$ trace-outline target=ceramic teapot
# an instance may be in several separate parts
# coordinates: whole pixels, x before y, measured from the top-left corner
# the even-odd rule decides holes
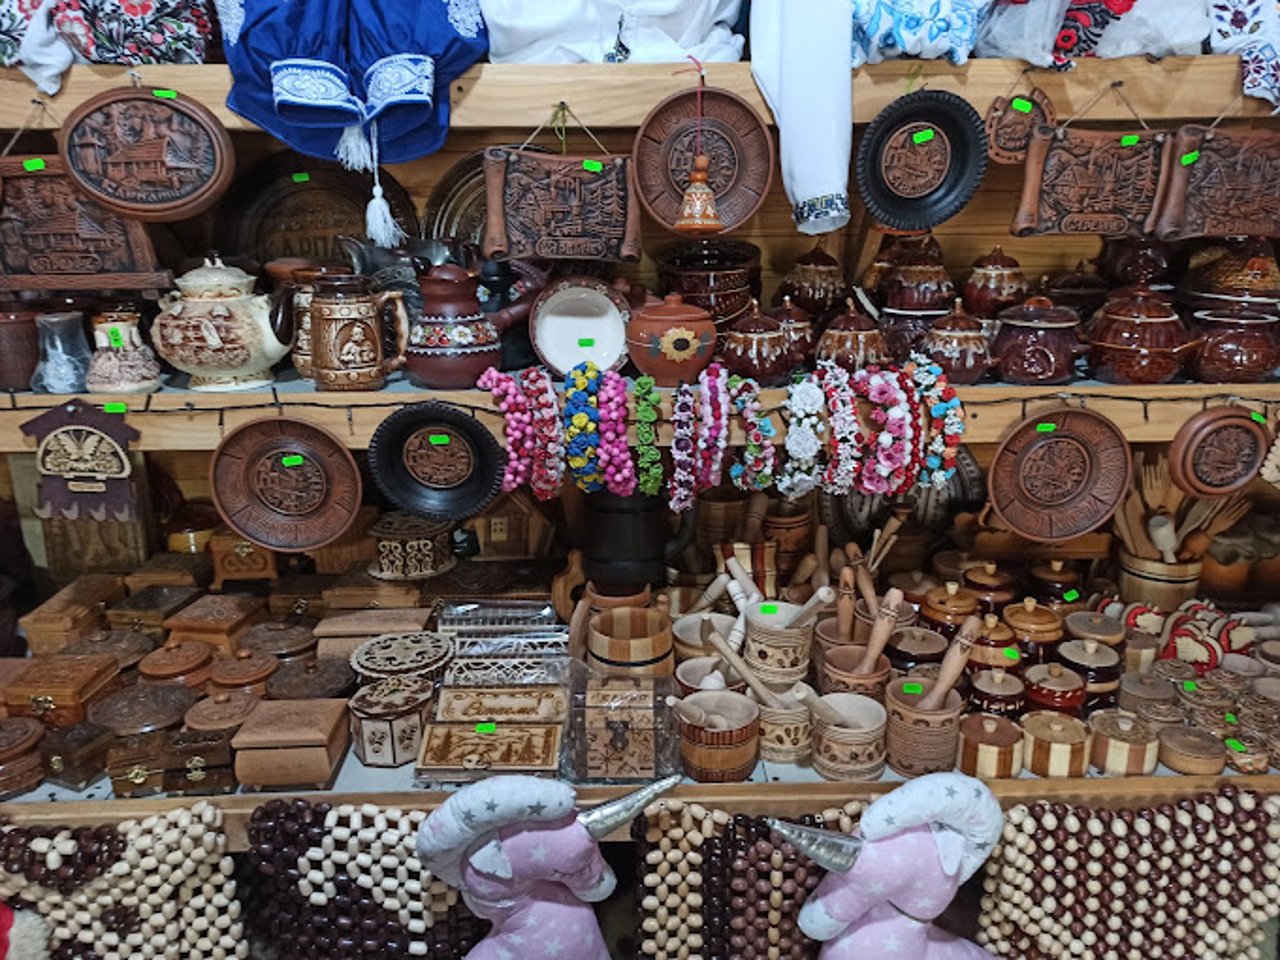
[[[226,266],[217,257],[177,278],[178,293],[165,295],[161,302],[162,311],[153,322],[151,333],[156,352],[174,367],[190,375],[192,390],[221,391],[260,387],[273,383],[272,366],[289,352],[293,341],[292,285],[285,285],[275,297],[253,294],[255,278],[239,268]]]
[[[483,313],[478,297],[478,283],[461,267],[454,264],[419,265],[428,268],[418,278],[423,307],[421,317],[410,317],[406,372],[415,385],[432,389],[466,389],[474,387],[485,369],[501,362],[500,334],[518,319],[510,309],[487,315]]]

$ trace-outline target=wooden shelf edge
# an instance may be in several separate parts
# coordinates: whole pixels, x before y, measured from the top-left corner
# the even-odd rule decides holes
[[[254,809],[274,799],[302,798],[312,803],[365,804],[432,811],[449,795],[443,792],[414,791],[389,793],[264,793],[205,798],[197,797],[105,800],[94,802],[12,802],[0,804],[0,816],[14,824],[26,826],[114,824],[143,818],[206,799],[222,810],[231,853],[248,850],[248,826]],[[1248,776],[1163,776],[1124,778],[1054,779],[1025,778],[990,782],[990,787],[1006,809],[1019,803],[1040,801],[1107,806],[1142,805],[1219,789],[1226,782],[1264,794],[1280,793],[1280,774]],[[894,782],[858,783],[831,782],[816,784],[775,783],[687,784],[675,788],[667,796],[749,815],[795,817],[842,805],[852,800],[872,800],[900,785]],[[579,804],[585,807],[625,794],[633,787],[579,787]],[[625,830],[609,835],[610,843],[630,840]]]
[[[1098,89],[1114,81],[1126,81],[1125,93],[1140,115],[1149,120],[1215,117],[1239,92],[1241,79],[1238,56],[1203,55],[1191,57],[1170,57],[1154,63],[1140,57],[1111,60],[1081,59],[1072,71],[1037,70],[1024,79],[1025,62],[1006,59],[975,59],[957,68],[944,60],[891,61],[862,68],[852,74],[854,123],[866,123],[897,97],[924,86],[964,96],[983,114],[995,97],[1036,84],[1050,96],[1059,117],[1073,116]],[[558,101],[567,100],[585,123],[597,128],[637,126],[660,99],[690,87],[692,81],[672,64],[581,64],[558,65],[482,64],[473,67],[451,84],[451,127],[458,129],[529,128],[541,121]],[[136,69],[145,85],[174,89],[202,101],[231,130],[258,130],[224,105],[232,81],[226,65],[157,65],[132,68],[96,65],[75,65],[65,74],[61,92],[52,99],[53,110],[39,112],[29,129],[57,129],[58,119],[103,90],[131,83],[127,71]],[[35,86],[20,70],[0,69],[0,128],[15,129],[29,122]],[[762,116],[772,117],[752,78],[749,62],[707,64],[708,83],[743,96]],[[1115,97],[1105,97],[1088,112],[1089,121],[1133,121],[1132,113]],[[1231,109],[1233,117],[1268,117],[1269,103],[1248,97]]]

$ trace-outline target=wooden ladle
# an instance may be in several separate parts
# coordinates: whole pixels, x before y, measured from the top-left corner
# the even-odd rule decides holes
[[[877,663],[897,625],[900,606],[904,601],[904,594],[899,588],[891,588],[886,594],[875,620],[862,661],[853,670],[854,675],[865,676],[875,672]]]
[[[943,708],[948,694],[960,677],[968,661],[974,641],[981,633],[983,622],[978,616],[970,616],[963,623],[955,639],[943,659],[937,679],[932,687],[918,702],[917,709],[921,711],[935,711]]]

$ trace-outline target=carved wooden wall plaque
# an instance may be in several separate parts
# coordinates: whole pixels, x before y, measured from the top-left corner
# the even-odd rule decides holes
[[[1280,235],[1280,193],[1276,186],[1280,179],[1280,133],[1270,129],[1241,130],[1185,125],[1172,140],[1171,158],[1156,215],[1156,232],[1161,239],[1174,240],[1193,237],[1249,235],[1266,236]]]
[[[57,515],[74,520],[82,516],[98,520],[132,520],[135,516],[135,499],[128,445],[139,438],[139,431],[125,423],[123,415],[106,413],[74,398],[21,425],[22,433],[37,439],[36,464],[40,476],[37,515],[46,518]]]

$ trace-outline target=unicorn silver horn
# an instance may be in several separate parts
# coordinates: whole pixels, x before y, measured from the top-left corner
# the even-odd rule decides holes
[[[862,850],[863,840],[830,831],[786,822],[771,818],[765,820],[774,831],[797,848],[813,861],[827,870],[840,873],[847,873],[853,868]]]
[[[672,775],[629,794],[601,804],[578,814],[577,819],[593,838],[599,840],[628,823],[650,803],[680,782],[681,775]]]

